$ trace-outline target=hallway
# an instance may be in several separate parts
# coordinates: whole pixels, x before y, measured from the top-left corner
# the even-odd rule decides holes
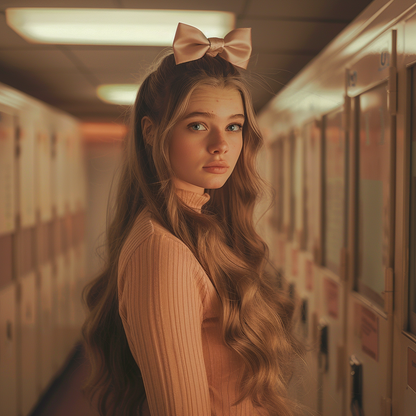
[[[68,359],[67,364],[60,375],[55,380],[50,388],[40,400],[30,416],[98,416],[98,412],[90,409],[88,402],[83,396],[80,388],[88,374],[88,365],[84,355],[84,351],[81,344],[77,344],[73,350],[73,354]]]

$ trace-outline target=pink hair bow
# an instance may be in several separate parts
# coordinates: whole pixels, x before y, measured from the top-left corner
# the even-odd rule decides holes
[[[251,28],[241,28],[232,30],[226,35],[224,39],[212,37],[207,39],[203,33],[198,29],[187,24],[179,23],[176,32],[173,44],[173,48],[176,64],[197,60],[207,54],[211,56],[219,55],[224,59],[236,66],[246,69],[248,64],[252,49],[251,40]]]

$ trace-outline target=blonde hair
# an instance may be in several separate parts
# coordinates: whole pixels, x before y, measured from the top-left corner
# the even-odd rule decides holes
[[[163,58],[154,71],[147,76],[140,88],[132,111],[130,135],[126,139],[123,165],[115,205],[115,212],[107,231],[105,266],[98,276],[85,287],[83,294],[89,313],[82,330],[86,352],[91,364],[91,372],[83,390],[90,400],[98,393],[98,408],[100,415],[136,415],[139,407],[145,397],[145,390],[140,370],[131,354],[118,310],[117,281],[118,258],[124,243],[138,214],[147,206],[158,221],[174,235],[184,242],[201,264],[217,291],[223,306],[222,324],[222,339],[225,345],[237,352],[242,359],[245,370],[240,386],[240,395],[234,406],[249,396],[254,404],[266,408],[271,415],[293,416],[296,405],[287,396],[287,383],[293,371],[294,357],[303,354],[303,347],[293,335],[292,324],[294,304],[275,287],[271,278],[265,271],[268,260],[268,247],[255,231],[253,220],[254,206],[263,193],[264,184],[256,169],[256,155],[262,144],[262,137],[256,122],[250,94],[242,75],[234,66],[221,58],[207,56],[192,62],[176,65],[173,54]],[[169,139],[172,128],[185,111],[192,92],[202,85],[239,90],[247,119],[243,127],[243,147],[234,171],[222,188],[207,191],[211,197],[200,213],[190,210],[177,196],[172,180],[174,174],[169,161]],[[154,126],[151,145],[144,138],[141,121],[145,116],[150,118]]]

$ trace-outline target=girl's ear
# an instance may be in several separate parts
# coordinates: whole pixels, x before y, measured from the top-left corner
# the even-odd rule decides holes
[[[152,121],[148,116],[144,116],[141,120],[141,126],[142,130],[143,138],[146,144],[152,146],[153,144],[153,140],[154,134],[153,136],[154,129],[154,125]]]

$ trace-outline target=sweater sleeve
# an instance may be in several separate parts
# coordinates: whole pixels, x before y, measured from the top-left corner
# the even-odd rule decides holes
[[[123,321],[131,351],[142,373],[149,408],[152,416],[211,416],[209,389],[203,353],[201,329],[203,317],[202,291],[195,276],[196,259],[185,245],[164,235],[153,234],[143,242],[133,254],[126,266],[124,273],[124,287],[120,302],[125,315]]]

